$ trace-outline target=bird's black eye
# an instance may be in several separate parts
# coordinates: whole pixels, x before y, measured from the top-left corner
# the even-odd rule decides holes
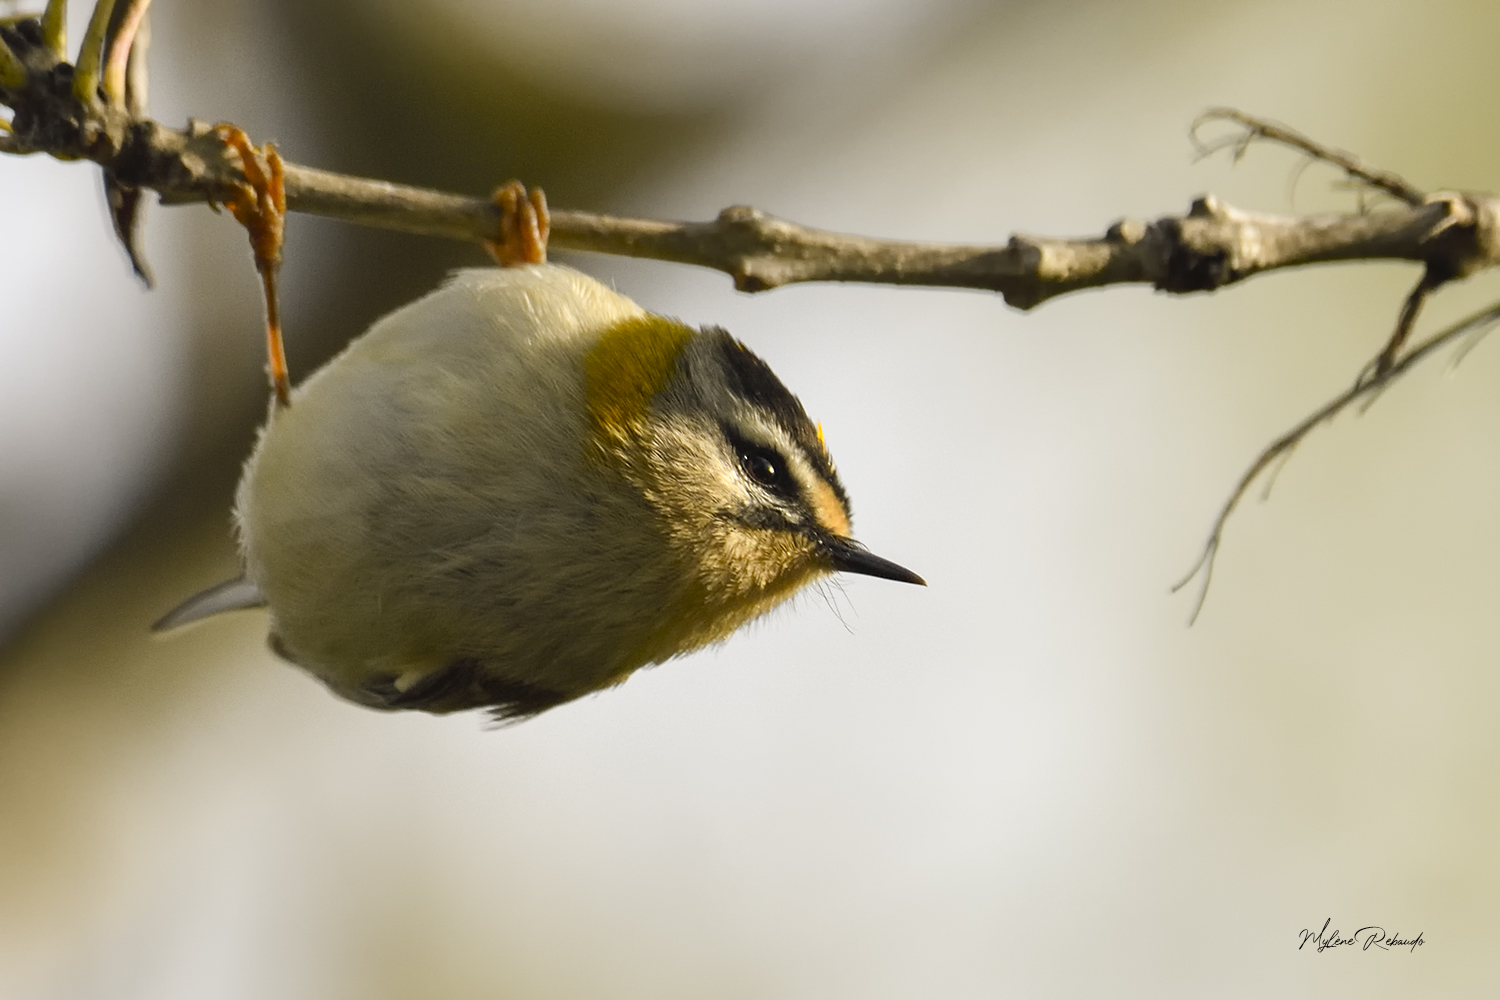
[[[784,458],[773,449],[749,445],[741,445],[737,450],[740,463],[743,470],[752,480],[769,489],[779,492],[785,492],[791,488],[791,480]]]
[[[751,478],[768,487],[775,485],[782,474],[780,466],[774,453],[760,450],[748,450],[740,456],[742,465]]]
[[[736,457],[744,475],[762,487],[788,500],[794,500],[798,494],[798,487],[784,455],[775,448],[748,440],[732,426],[726,423],[722,427],[726,440]]]

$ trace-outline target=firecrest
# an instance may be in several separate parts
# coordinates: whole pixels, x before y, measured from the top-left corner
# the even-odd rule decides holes
[[[721,328],[698,329],[652,313],[576,270],[544,263],[461,271],[437,291],[386,316],[292,393],[289,405],[274,405],[237,487],[236,518],[244,575],[194,597],[156,624],[166,630],[228,609],[267,606],[272,648],[349,700],[375,708],[445,712],[487,707],[500,720],[521,719],[622,681],[636,670],[717,642],[819,578],[839,570],[921,585],[918,575],[868,551],[851,537],[850,504],[818,427],[765,363]]]

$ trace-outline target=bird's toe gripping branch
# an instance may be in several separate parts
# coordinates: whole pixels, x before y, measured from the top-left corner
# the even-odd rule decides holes
[[[267,143],[257,151],[242,128],[224,122],[216,127],[217,134],[239,157],[244,180],[232,197],[224,202],[236,219],[247,231],[264,292],[268,356],[268,373],[276,404],[284,406],[290,403],[290,384],[281,331],[276,278],[281,261],[286,206],[282,162],[273,144]]]
[[[550,218],[544,194],[538,187],[528,191],[520,181],[513,180],[495,190],[492,199],[500,214],[501,241],[484,241],[484,247],[502,267],[545,262],[547,245],[550,229]]]

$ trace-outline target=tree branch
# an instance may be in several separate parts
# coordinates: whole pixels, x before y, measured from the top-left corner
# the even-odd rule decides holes
[[[1160,290],[1177,293],[1213,290],[1267,270],[1324,262],[1381,259],[1421,261],[1451,257],[1472,268],[1475,253],[1485,256],[1480,266],[1493,266],[1494,237],[1440,239],[1447,232],[1466,235],[1467,219],[1496,217],[1500,205],[1485,197],[1481,206],[1469,196],[1446,196],[1413,208],[1362,215],[1287,217],[1243,212],[1207,196],[1196,200],[1186,215],[1116,223],[1102,237],[1071,240],[1015,235],[1003,246],[916,243],[842,234],[801,226],[746,206],[730,206],[710,222],[667,222],[553,209],[551,242],[554,247],[696,264],[727,272],[742,291],[760,291],[802,281],[841,281],[972,288],[1000,292],[1008,304],[1025,310],[1069,292],[1121,283],[1148,283]],[[289,163],[286,174],[288,209],[414,233],[477,241],[497,238],[497,214],[488,199],[473,198],[326,172]],[[164,191],[163,201],[198,200],[197,191]]]
[[[1223,149],[1231,149],[1236,163],[1256,140],[1267,140],[1299,150],[1312,159],[1330,163],[1343,169],[1352,179],[1381,191],[1409,205],[1420,205],[1425,199],[1424,193],[1393,172],[1368,167],[1353,154],[1324,145],[1283,124],[1251,116],[1231,108],[1213,108],[1201,115],[1190,127],[1190,137],[1198,149],[1201,159]],[[1205,143],[1200,139],[1198,133],[1205,124],[1216,121],[1227,121],[1237,126],[1235,131]]]
[[[1258,137],[1288,143],[1341,166],[1362,181],[1399,195],[1408,205],[1368,214],[1283,216],[1246,212],[1204,195],[1184,214],[1117,222],[1098,238],[1063,239],[1016,234],[1001,245],[953,245],[884,240],[812,229],[744,206],[729,207],[709,222],[668,222],[555,209],[552,219],[553,247],[695,264],[725,271],[742,291],[759,291],[799,282],[836,281],[955,287],[996,291],[1012,306],[1027,310],[1061,294],[1133,282],[1171,293],[1211,291],[1266,271],[1334,261],[1407,260],[1424,263],[1447,280],[1500,263],[1500,202],[1487,195],[1447,193],[1425,197],[1395,176],[1364,167],[1347,154],[1327,151],[1291,130],[1232,111],[1210,113],[1246,129],[1234,144],[1241,148]],[[110,101],[80,99],[70,67],[46,44],[38,22],[26,21],[0,33],[26,74],[22,86],[0,86],[0,100],[15,109],[12,135],[0,137],[0,152],[45,152],[63,159],[92,159],[128,188],[156,190],[163,204],[225,201],[244,183],[238,155],[201,121],[175,130]],[[288,210],[418,234],[474,241],[497,239],[499,216],[489,200],[343,175],[287,162],[285,179]]]
[[[1276,463],[1287,459],[1295,448],[1314,430],[1362,399],[1370,406],[1391,383],[1441,348],[1466,335],[1481,337],[1500,321],[1500,303],[1491,305],[1432,335],[1387,369],[1374,371],[1306,417],[1262,450],[1239,479],[1216,519],[1203,552],[1188,574],[1172,587],[1173,593],[1183,589],[1196,577],[1201,577],[1201,586],[1190,621],[1196,621],[1206,599],[1216,559],[1227,522],[1252,485]],[[1468,353],[1465,347],[1457,360]],[[1265,490],[1268,496],[1271,485],[1269,481]]]

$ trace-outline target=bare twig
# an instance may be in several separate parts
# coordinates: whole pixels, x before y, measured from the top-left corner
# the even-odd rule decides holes
[[[1196,621],[1205,601],[1227,521],[1254,482],[1275,462],[1282,460],[1315,429],[1363,398],[1376,395],[1398,378],[1437,350],[1463,336],[1476,333],[1500,321],[1500,302],[1477,312],[1431,336],[1383,372],[1378,371],[1335,397],[1268,445],[1250,465],[1237,483],[1216,519],[1202,554],[1186,576],[1173,586],[1173,592],[1179,591],[1197,577],[1201,577],[1201,587],[1190,621]]]
[[[1293,183],[1307,165],[1317,161],[1327,162],[1342,168],[1356,184],[1356,190],[1361,193],[1368,188],[1382,191],[1414,207],[1434,200],[1395,173],[1366,166],[1354,155],[1322,144],[1283,124],[1247,115],[1233,109],[1215,108],[1200,116],[1191,126],[1190,135],[1202,157],[1230,147],[1237,162],[1255,140],[1262,139],[1286,145],[1305,153],[1307,158],[1293,174]],[[1362,369],[1356,380],[1357,387],[1370,377],[1383,375],[1390,371],[1411,333],[1417,316],[1433,292],[1455,277],[1472,272],[1460,265],[1457,270],[1449,270],[1453,265],[1439,255],[1430,258],[1421,278],[1405,300],[1393,332],[1380,353]],[[1206,143],[1198,139],[1199,128],[1210,121],[1228,121],[1238,126],[1237,132]],[[1366,211],[1362,197],[1359,211]]]
[[[1393,381],[1433,351],[1457,337],[1480,330],[1500,320],[1500,305],[1492,306],[1429,338],[1404,358],[1399,358],[1424,304],[1441,285],[1497,263],[1493,200],[1443,194],[1428,196],[1395,173],[1366,166],[1352,154],[1327,147],[1283,125],[1222,108],[1207,112],[1192,125],[1191,135],[1202,156],[1228,148],[1237,161],[1257,138],[1272,141],[1300,150],[1311,159],[1336,164],[1361,185],[1387,193],[1414,208],[1450,201],[1458,211],[1423,239],[1429,249],[1423,274],[1404,301],[1393,331],[1380,353],[1362,369],[1351,388],[1314,412],[1264,449],[1241,477],[1220,512],[1200,558],[1187,575],[1172,588],[1175,593],[1201,574],[1202,586],[1190,620],[1196,621],[1205,601],[1226,523],[1252,484],[1274,465],[1278,473],[1293,451],[1312,430],[1362,399],[1361,413],[1373,405]],[[1229,121],[1239,126],[1239,132],[1205,144],[1198,139],[1198,128],[1210,121]],[[1267,481],[1267,496],[1276,472]]]
[[[1445,279],[1435,277],[1432,271],[1427,269],[1404,301],[1393,332],[1381,352],[1362,369],[1356,380],[1356,385],[1368,378],[1386,374],[1393,367],[1401,349],[1409,338],[1418,315],[1432,293]]]
[[[1256,139],[1265,139],[1300,150],[1311,158],[1337,165],[1351,177],[1413,206],[1422,204],[1427,196],[1396,173],[1366,166],[1352,154],[1324,145],[1281,123],[1248,115],[1231,108],[1213,108],[1198,117],[1190,128],[1190,135],[1201,156],[1208,156],[1221,149],[1230,148],[1237,162]],[[1205,143],[1198,139],[1198,131],[1206,123],[1225,120],[1240,127],[1237,133]]]
[[[1451,206],[1443,204],[1362,216],[1285,217],[1242,212],[1207,196],[1196,201],[1186,215],[1116,223],[1102,237],[1068,240],[1015,234],[1005,245],[943,245],[872,239],[804,227],[745,206],[726,208],[714,221],[698,223],[629,219],[565,210],[554,211],[552,244],[559,248],[646,257],[712,267],[730,274],[740,290],[758,291],[803,281],[848,281],[975,288],[1000,292],[1010,305],[1026,310],[1068,292],[1120,283],[1148,283],[1163,291],[1181,293],[1215,289],[1267,270],[1335,260],[1376,259],[1426,260],[1431,237],[1446,228]],[[495,239],[496,216],[488,201],[333,174],[288,163],[287,186],[289,209],[415,232],[466,239]]]
[[[1171,293],[1214,290],[1263,271],[1333,261],[1385,259],[1424,261],[1433,258],[1435,237],[1451,229],[1455,218],[1500,217],[1500,206],[1487,196],[1455,195],[1441,201],[1366,215],[1281,216],[1240,211],[1208,195],[1196,200],[1186,214],[1117,222],[1101,237],[1068,240],[1016,234],[1004,245],[925,244],[840,234],[798,225],[743,205],[725,209],[714,221],[693,223],[623,218],[569,210],[554,211],[552,244],[557,248],[635,256],[707,266],[730,274],[741,291],[760,291],[796,282],[841,281],[975,288],[999,292],[1008,304],[1025,310],[1069,292],[1123,283],[1144,283]],[[476,241],[498,237],[498,214],[489,200],[328,172],[290,163],[286,165],[288,210],[425,235]],[[73,152],[112,167],[123,182],[158,191],[166,204],[224,200],[241,181],[238,165],[200,123],[175,131],[148,120],[118,123],[106,114],[98,127],[72,145]],[[17,135],[10,149],[36,148],[32,135]]]
[[[715,268],[730,274],[740,290],[758,291],[804,281],[846,281],[996,290],[1011,305],[1025,310],[1070,292],[1124,283],[1144,283],[1171,294],[1214,290],[1268,270],[1334,261],[1386,259],[1420,261],[1439,274],[1467,274],[1500,260],[1495,232],[1500,203],[1488,196],[1450,193],[1377,213],[1354,215],[1279,216],[1238,210],[1211,196],[1199,197],[1186,213],[1144,221],[1122,219],[1097,238],[1061,239],[1017,234],[1001,245],[951,245],[882,240],[808,228],[744,206],[731,207],[709,222],[668,222],[559,210],[553,215],[553,247],[660,259]],[[45,151],[61,157],[92,159],[127,187],[156,190],[164,204],[227,200],[244,181],[238,161],[201,122],[177,130],[101,102],[58,91],[45,45],[19,53],[29,73],[26,87],[0,96],[17,109],[17,133],[0,137],[0,152]],[[498,214],[489,200],[342,175],[288,163],[285,176],[288,210],[428,235],[482,242],[498,238]],[[1370,183],[1411,194],[1397,178],[1364,167],[1345,154],[1330,152],[1283,127],[1222,111],[1251,135],[1284,141],[1338,163]]]

